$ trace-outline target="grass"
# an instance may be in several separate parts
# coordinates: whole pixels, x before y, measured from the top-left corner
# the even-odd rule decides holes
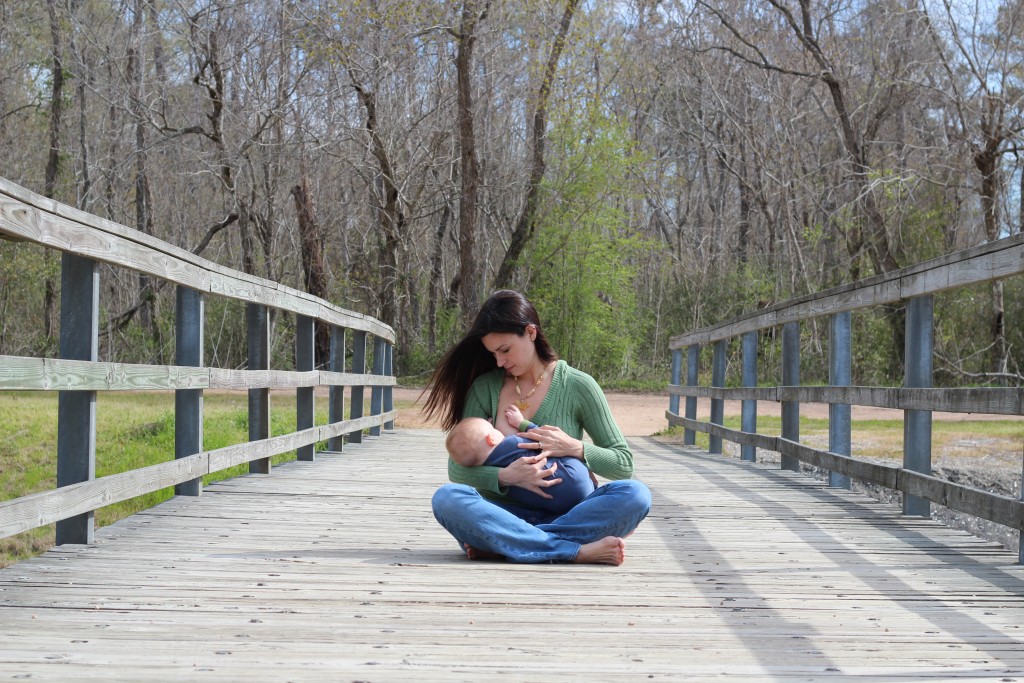
[[[172,460],[174,456],[174,395],[169,393],[108,392],[97,397],[96,476],[100,477]],[[58,398],[56,392],[0,392],[0,468],[0,501],[7,500],[55,488]],[[217,392],[204,395],[204,450],[212,450],[248,441],[247,394]],[[0,567],[44,552],[54,544],[55,528],[52,524],[0,540]],[[174,488],[167,488],[99,509],[95,514],[97,526],[104,526],[171,498]],[[294,432],[296,419],[294,394],[271,395],[271,434],[275,436]],[[248,473],[248,464],[204,476],[204,484]],[[317,399],[315,425],[327,424],[327,401]],[[294,452],[273,457],[274,465],[294,459]],[[327,444],[317,444],[319,451]]]

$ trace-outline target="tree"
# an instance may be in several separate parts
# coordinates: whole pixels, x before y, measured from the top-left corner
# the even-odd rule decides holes
[[[1024,63],[1021,40],[1024,35],[1024,6],[1018,2],[1010,2],[1001,6],[994,25],[986,29],[978,16],[970,25],[960,20],[965,11],[948,0],[944,0],[942,15],[929,14],[928,3],[922,3],[922,12],[929,16],[930,35],[935,42],[936,52],[948,75],[948,87],[942,91],[950,98],[949,107],[953,114],[955,138],[967,146],[980,180],[977,186],[986,239],[992,242],[1008,232],[1001,207],[1005,196],[1004,158],[1018,152],[1020,135],[1024,129],[1024,89],[1016,83]],[[1003,282],[995,279],[990,286],[990,325],[989,375],[998,381],[1005,381],[1009,375]]]
[[[564,10],[551,46],[544,70],[537,85],[530,127],[531,135],[529,173],[522,208],[512,233],[508,248],[503,258],[495,280],[496,288],[506,288],[511,283],[512,275],[522,251],[536,230],[541,185],[546,170],[545,147],[547,132],[549,103],[560,58],[565,48],[573,18],[581,0],[566,0]]]

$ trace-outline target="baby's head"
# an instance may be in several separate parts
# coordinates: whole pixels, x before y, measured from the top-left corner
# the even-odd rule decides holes
[[[449,433],[446,440],[446,448],[449,454],[456,462],[466,465],[472,465],[481,464],[495,447],[504,439],[504,435],[486,420],[482,418],[473,417],[460,420]]]

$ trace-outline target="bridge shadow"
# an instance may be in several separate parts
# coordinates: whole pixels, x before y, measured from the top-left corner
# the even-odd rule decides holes
[[[841,558],[854,554],[878,572],[858,573],[856,578],[890,604],[895,604],[990,657],[995,662],[1004,662],[1008,644],[1018,644],[1013,638],[957,608],[959,600],[947,599],[935,592],[926,592],[909,584],[888,567],[863,556],[857,547],[837,537],[832,529],[802,515],[788,505],[749,488],[742,493],[745,504],[757,506],[767,518],[774,519],[815,552],[835,563],[827,567],[803,566],[797,578],[801,583],[815,578],[815,570],[833,572],[846,570]],[[987,564],[954,548],[936,548],[937,541],[907,526],[894,527],[892,514],[887,514],[874,505],[857,503],[845,495],[841,500],[828,489],[781,477],[777,470],[764,469],[727,456],[715,456],[649,440],[630,439],[635,451],[648,458],[685,467],[712,487],[735,490],[737,484],[722,472],[735,469],[747,477],[756,477],[776,487],[787,487],[823,505],[842,505],[842,511],[853,511],[861,522],[891,538],[916,546],[914,551],[999,588],[1024,596],[1024,577]],[[738,567],[688,518],[700,518],[700,512],[651,486],[655,503],[648,521],[660,530],[671,553],[683,568],[693,566],[697,557],[704,566],[718,564],[729,569],[728,585],[724,589],[714,575],[693,583],[711,604],[725,604],[723,598],[751,596],[767,601],[773,596],[760,594],[744,577],[744,570]],[[788,643],[780,643],[794,659],[810,658],[810,663],[827,671],[838,671],[833,661],[821,653],[826,648],[814,648],[814,641],[830,635],[810,624],[796,621],[767,604],[753,608],[772,619],[772,632],[779,632],[779,625],[784,624]],[[740,635],[750,624],[742,607],[720,615]],[[769,660],[762,643],[754,654],[765,659],[766,665],[778,661],[776,656]],[[818,585],[818,597],[828,599],[828,581]],[[678,508],[678,514],[658,515],[657,509]],[[823,536],[832,540],[828,548],[817,547]],[[793,648],[793,639],[805,642],[806,648]],[[970,676],[972,672],[957,668],[956,676]],[[995,673],[990,669],[976,671],[992,677]],[[842,590],[831,596],[838,600],[845,596]],[[687,543],[673,542],[680,536],[688,538]],[[704,458],[714,458],[713,464],[703,464]],[[935,610],[937,604],[949,609]],[[1007,551],[1007,563],[1013,560]]]

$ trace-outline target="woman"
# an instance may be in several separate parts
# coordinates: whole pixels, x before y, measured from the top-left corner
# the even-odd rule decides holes
[[[651,494],[645,485],[632,479],[634,457],[613,418],[602,390],[591,377],[559,360],[544,335],[534,306],[520,293],[505,290],[494,293],[482,306],[468,334],[443,357],[433,375],[425,411],[428,416],[440,415],[443,428],[448,430],[464,417],[484,417],[506,435],[516,431],[500,416],[514,402],[527,419],[543,426],[520,434],[534,441],[521,446],[538,452],[535,456],[522,458],[507,467],[464,467],[448,459],[450,483],[440,488],[433,497],[433,511],[439,523],[455,537],[470,558],[503,557],[516,563],[561,562],[620,564],[624,561],[624,537],[631,533],[650,510]],[[545,488],[561,483],[546,467],[547,457],[570,457],[580,459],[593,473],[612,480],[561,516],[519,506],[504,496],[510,486],[520,486],[548,498]],[[585,430],[593,443],[580,440]]]

